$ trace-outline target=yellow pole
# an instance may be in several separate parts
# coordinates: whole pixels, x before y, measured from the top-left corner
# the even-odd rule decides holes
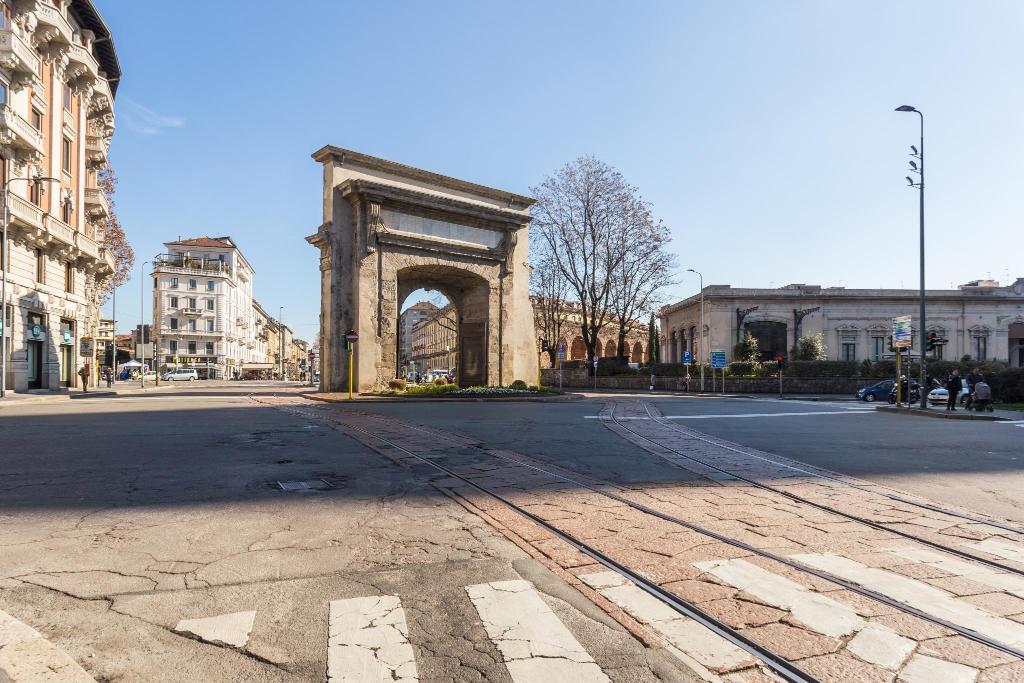
[[[348,381],[348,385],[349,400],[353,400],[353,357],[354,343],[349,341],[348,354],[349,358]]]

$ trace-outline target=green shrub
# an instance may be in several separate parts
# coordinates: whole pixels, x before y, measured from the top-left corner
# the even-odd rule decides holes
[[[519,390],[529,390],[529,387],[525,381],[517,379],[512,382],[509,386],[509,388]]]
[[[860,365],[855,361],[800,361],[790,362],[784,371],[785,375],[793,377],[856,377]]]
[[[458,385],[454,384],[428,384],[424,385],[407,386],[406,395],[428,395],[448,393],[459,389]]]
[[[1004,368],[999,373],[985,374],[986,380],[992,388],[995,399],[1000,402],[1011,403],[1024,402],[1024,368]]]
[[[401,391],[405,390],[407,386],[407,381],[404,379],[397,378],[389,381],[388,385],[390,389]]]
[[[753,377],[757,376],[759,369],[759,363],[746,361],[735,361],[727,365],[727,372],[729,376],[744,377]]]

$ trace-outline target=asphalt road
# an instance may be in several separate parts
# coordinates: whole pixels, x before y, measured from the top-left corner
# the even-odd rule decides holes
[[[858,402],[780,401],[773,398],[713,398],[641,394],[675,423],[746,445],[925,496],[937,502],[947,502],[1001,518],[1024,521],[1024,414],[1020,425],[1004,422],[946,420],[886,414]],[[604,429],[596,417],[605,398],[588,394],[588,400],[568,403],[506,403],[370,404],[363,408],[475,436],[492,445],[527,452],[591,474],[623,483],[679,478],[679,469],[666,468],[646,453]],[[617,393],[604,396],[626,399],[630,394]]]

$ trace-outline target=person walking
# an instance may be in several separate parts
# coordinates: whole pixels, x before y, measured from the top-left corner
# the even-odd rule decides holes
[[[974,386],[974,395],[973,408],[978,412],[986,411],[993,412],[992,403],[992,394],[991,387],[982,379]]]
[[[946,411],[955,411],[957,399],[963,387],[963,382],[959,375],[959,369],[954,369],[947,379],[946,388],[948,394],[947,406]]]
[[[969,411],[971,409],[974,399],[975,388],[978,383],[984,381],[984,378],[977,367],[973,367],[964,379],[966,383],[968,391],[967,400],[965,406]]]

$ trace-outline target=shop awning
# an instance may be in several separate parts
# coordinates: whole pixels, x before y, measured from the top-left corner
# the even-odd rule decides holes
[[[275,368],[274,364],[270,363],[243,363],[241,366],[241,370],[269,370]]]

